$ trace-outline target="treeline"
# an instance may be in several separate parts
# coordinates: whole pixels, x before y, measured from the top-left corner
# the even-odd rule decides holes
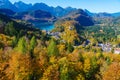
[[[30,39],[26,37],[23,37],[19,39],[18,40],[15,47],[8,46],[2,47],[1,45],[0,56],[0,79],[3,80],[119,80],[120,78],[120,63],[119,65],[120,59],[120,55],[112,54],[113,53],[106,54],[101,53],[103,52],[97,52],[95,53],[91,51],[86,51],[80,47],[76,48],[74,48],[71,44],[59,43],[60,42],[53,39],[47,40],[42,40],[38,39],[34,36]],[[5,41],[13,41],[13,39],[10,40],[8,36],[2,35],[1,37],[5,39],[7,40]]]

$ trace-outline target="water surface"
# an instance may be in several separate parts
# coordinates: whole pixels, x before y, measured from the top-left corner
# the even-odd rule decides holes
[[[36,27],[42,30],[50,31],[54,29],[55,28],[54,24],[35,24]]]

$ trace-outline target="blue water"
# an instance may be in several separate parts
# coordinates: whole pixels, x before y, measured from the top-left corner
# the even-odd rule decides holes
[[[35,26],[36,27],[42,30],[50,31],[54,29],[55,28],[54,23],[52,24],[51,22],[51,24],[39,23],[35,22],[37,23],[33,23]]]
[[[54,29],[55,26],[53,25],[48,25],[44,26],[39,26],[38,28],[42,30],[50,31]]]

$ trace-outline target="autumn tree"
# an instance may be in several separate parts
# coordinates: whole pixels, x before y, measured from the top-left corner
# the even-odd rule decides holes
[[[111,64],[108,69],[104,72],[103,76],[103,80],[120,80],[120,64],[115,62]]]
[[[64,57],[59,60],[60,70],[60,80],[68,80],[69,79],[68,68],[68,59],[67,61],[66,57]]]
[[[90,71],[91,67],[90,60],[88,57],[86,60],[85,58],[84,65],[84,69],[83,69],[85,74],[85,78],[88,79],[90,79],[91,75],[90,76]]]
[[[31,59],[29,55],[30,54],[23,54],[14,52],[12,55],[10,60],[9,61],[9,67],[6,71],[7,76],[9,80],[33,80],[33,68]]]
[[[48,67],[45,71],[41,80],[59,80],[59,74],[58,70],[59,68],[57,64],[55,64],[48,66]]]

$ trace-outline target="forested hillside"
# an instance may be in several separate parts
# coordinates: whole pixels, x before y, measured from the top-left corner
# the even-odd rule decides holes
[[[105,12],[99,13],[93,13],[87,10],[80,9],[69,7],[65,8],[59,7],[61,6],[53,7],[49,6],[43,3],[27,4],[21,1],[17,2],[13,4],[8,0],[0,0],[0,80],[120,80],[120,21],[119,12],[110,14]],[[55,29],[49,30],[43,30],[38,27],[45,27],[42,25],[48,25],[49,23]]]
[[[58,31],[61,32],[60,37],[58,39],[53,36],[48,35],[46,32],[35,29],[22,23],[19,23],[12,20],[6,16],[5,15],[1,15],[0,20],[0,25],[1,30],[0,39],[0,79],[3,80],[119,80],[120,78],[120,66],[119,64],[120,60],[120,56],[117,54],[113,54],[113,52],[105,52],[99,47],[97,47],[98,42],[102,42],[104,43],[108,41],[114,42],[119,41],[116,37],[113,29],[112,26],[109,28],[105,26],[102,27],[98,25],[99,26],[94,26],[85,28],[83,27],[78,23],[74,21],[65,21],[56,23],[56,29],[52,31],[54,32]],[[91,43],[85,46],[86,39],[90,39]],[[119,19],[118,18],[114,20],[116,24]],[[105,37],[102,37],[103,33]],[[98,31],[101,30],[100,32]]]

